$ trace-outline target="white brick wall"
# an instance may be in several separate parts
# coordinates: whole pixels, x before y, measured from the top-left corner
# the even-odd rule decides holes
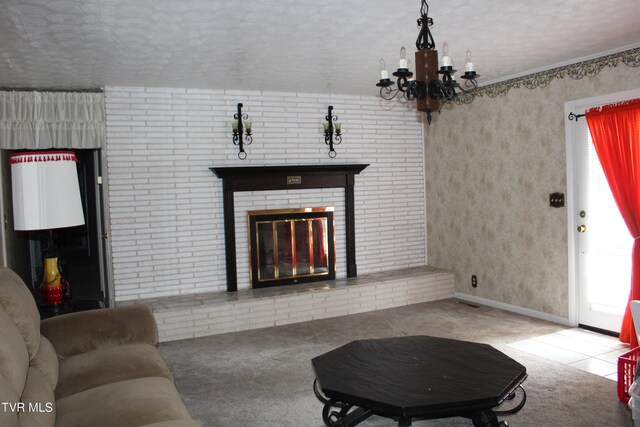
[[[374,97],[288,93],[125,87],[106,87],[108,189],[114,269],[115,295],[117,301],[222,290],[226,289],[221,181],[208,168],[214,166],[260,166],[276,164],[371,163],[355,180],[357,265],[359,274],[423,265],[425,261],[425,215],[422,123],[418,113]],[[231,140],[230,123],[240,101],[253,124],[254,142],[247,148],[248,160],[240,161]],[[339,157],[329,160],[321,126],[330,104],[343,126],[343,143],[336,147]],[[281,201],[300,198],[289,190],[267,199],[256,191],[255,201],[238,192],[235,197],[244,210],[280,208]],[[307,206],[310,200],[315,206],[336,205],[336,224],[344,231],[342,210],[344,206],[342,191],[323,190],[322,194],[298,204]],[[239,288],[248,287],[246,250],[238,247]],[[338,277],[344,277],[344,235],[338,234]],[[246,221],[236,213],[237,232],[246,234]],[[273,199],[277,207],[265,202]]]

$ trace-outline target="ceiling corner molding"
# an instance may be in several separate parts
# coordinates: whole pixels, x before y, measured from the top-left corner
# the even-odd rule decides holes
[[[458,105],[469,104],[477,97],[487,96],[491,98],[494,98],[500,95],[505,95],[513,88],[520,88],[522,85],[528,89],[534,89],[547,86],[553,79],[561,79],[568,76],[575,80],[579,80],[586,76],[592,77],[597,75],[606,67],[617,67],[621,62],[630,67],[636,67],[640,66],[640,47],[631,49],[579,62],[572,64],[534,73],[473,89],[458,95],[453,102]]]

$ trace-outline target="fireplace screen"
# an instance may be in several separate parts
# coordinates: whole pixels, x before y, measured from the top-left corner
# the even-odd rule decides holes
[[[335,279],[335,249],[333,207],[322,207],[291,210],[252,211],[248,213],[250,244],[251,282],[253,288],[265,287],[332,279]]]

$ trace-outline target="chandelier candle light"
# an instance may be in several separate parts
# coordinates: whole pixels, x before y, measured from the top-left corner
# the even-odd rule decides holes
[[[451,101],[456,97],[458,91],[466,91],[455,81],[455,70],[449,54],[448,43],[443,43],[443,56],[441,65],[438,69],[438,53],[435,49],[435,43],[429,28],[433,23],[433,19],[427,15],[429,7],[426,0],[422,0],[421,7],[421,16],[417,21],[420,30],[416,43],[417,52],[415,54],[415,76],[410,70],[410,61],[406,59],[406,51],[403,45],[400,51],[400,57],[398,69],[392,75],[397,78],[396,84],[398,88],[393,88],[394,82],[390,79],[384,60],[380,58],[380,79],[376,86],[380,87],[380,96],[387,100],[393,99],[398,93],[402,93],[405,99],[409,101],[417,100],[417,109],[427,113],[427,120],[431,125],[431,112],[440,111],[441,103]],[[476,79],[481,76],[476,73],[471,57],[471,52],[467,50],[466,57],[465,73],[460,77],[466,80],[465,85],[477,87]]]
[[[247,113],[242,113],[243,103],[237,103],[237,112],[233,116],[236,121],[231,123],[233,135],[233,144],[239,147],[238,158],[242,160],[246,159],[247,155],[246,151],[244,149],[244,145],[250,145],[252,142],[252,125],[250,121],[246,121],[248,117]]]
[[[328,106],[328,113],[325,117],[325,122],[323,122],[323,127],[325,139],[325,144],[329,145],[329,150],[328,154],[330,158],[335,158],[337,154],[334,148],[334,145],[339,145],[342,141],[342,137],[341,124],[334,121],[339,120],[337,116],[333,115],[333,106]]]

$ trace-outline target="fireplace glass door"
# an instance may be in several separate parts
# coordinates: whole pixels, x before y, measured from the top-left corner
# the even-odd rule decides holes
[[[254,211],[248,213],[250,244],[251,278],[252,286],[254,288],[335,279],[335,251],[333,207],[323,207],[294,210]]]

